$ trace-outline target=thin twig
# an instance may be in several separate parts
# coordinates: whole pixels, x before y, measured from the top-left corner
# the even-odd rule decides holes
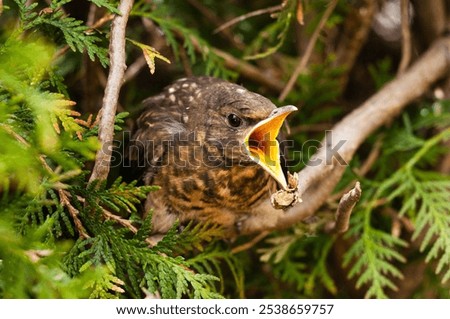
[[[124,79],[123,81],[124,83],[128,82],[137,76],[142,69],[147,66],[147,63],[144,56],[140,55],[130,66],[128,66],[126,71],[124,75]]]
[[[370,32],[374,16],[377,10],[377,0],[365,0],[360,1],[361,5],[353,7],[347,16],[343,25],[343,29],[340,35],[336,50],[336,58],[333,64],[333,66],[346,68],[340,77],[341,88],[345,88],[347,86],[350,74],[365,43]]]
[[[355,170],[359,177],[364,177],[370,170],[375,163],[379,156],[382,144],[380,137],[375,143],[371,151],[365,160],[360,167]],[[348,184],[343,190],[332,195],[328,198],[327,203],[333,203],[340,198],[346,193],[352,189],[352,185],[358,181],[356,180],[351,180]]]
[[[398,70],[398,74],[402,74],[405,71],[409,64],[411,59],[411,34],[410,27],[409,4],[410,6],[409,0],[400,0],[401,10],[401,19],[402,41],[402,57],[399,66]]]
[[[446,175],[450,174],[450,152],[448,153],[442,157],[438,166],[438,171]],[[450,141],[448,141],[443,144],[445,148],[450,149]]]
[[[318,39],[320,33],[324,27],[326,22],[331,15],[339,0],[332,0],[328,7],[324,13],[309,42],[303,56],[302,57],[296,67],[293,73],[288,82],[281,93],[279,97],[279,101],[284,101],[286,97],[290,92],[294,86],[297,79],[300,74],[305,68],[313,52],[313,50]]]
[[[246,243],[235,247],[231,250],[232,254],[236,254],[238,253],[249,249],[266,237],[266,236],[271,233],[268,231],[263,231],[257,235],[251,240]]]
[[[9,126],[5,124],[1,123],[0,124],[0,125],[6,132],[14,137],[18,142],[27,147],[30,147],[30,143],[27,141],[20,135],[16,132]],[[45,159],[45,155],[40,155],[38,156],[39,160],[43,166],[48,172],[53,173],[55,173],[54,172]]]
[[[135,234],[139,231],[138,230],[135,226],[132,225],[130,221],[114,214],[110,212],[105,209],[102,209],[104,216],[117,222],[121,225],[125,227]]]
[[[104,180],[107,178],[110,168],[110,164],[112,152],[112,145],[114,133],[114,127],[115,117],[120,89],[123,83],[123,79],[126,66],[125,46],[126,28],[127,20],[133,4],[133,0],[121,0],[118,9],[121,15],[116,15],[112,23],[110,45],[110,68],[101,111],[101,116],[99,126],[99,134],[100,148],[97,153],[93,170],[89,182],[97,179]]]
[[[382,145],[382,141],[380,137],[379,139],[377,139],[371,151],[363,163],[357,170],[358,175],[362,177],[366,175],[370,170],[377,160],[379,156],[381,149]]]
[[[220,25],[222,22],[220,17],[216,15],[216,13],[197,0],[186,0],[189,4],[198,10],[202,14],[210,21],[215,25]]]
[[[276,92],[280,92],[284,89],[284,84],[279,80],[274,77],[269,76],[258,68],[251,64],[247,62],[235,57],[228,53],[216,48],[211,48],[211,51],[216,55],[223,59],[226,67],[236,71],[243,77],[244,77],[262,85],[271,90]],[[194,37],[190,37],[189,39],[197,52],[204,53],[204,50],[197,39]],[[175,32],[178,38],[185,40],[184,36],[179,32]]]
[[[448,29],[448,0],[419,1],[415,1],[412,2],[414,10],[414,23],[420,31],[415,34],[415,36],[420,42],[422,46],[427,47],[445,33]]]
[[[96,21],[94,22],[91,28],[92,29],[97,29],[99,28],[110,21],[114,19],[114,14],[108,13],[106,14]]]
[[[125,219],[110,212],[106,209],[103,207],[101,207],[103,214],[104,217],[105,215],[105,218],[110,219],[115,221],[135,234],[138,232],[138,229],[134,226],[132,224],[129,220]],[[156,241],[151,237],[149,237],[145,239],[146,243],[151,247],[156,246],[156,245],[158,241]],[[81,197],[82,196],[77,196],[77,198],[81,203],[85,203],[86,202],[85,198]]]
[[[115,221],[135,234],[138,232],[138,229],[134,226],[132,224],[129,220],[125,219],[110,212],[102,207],[103,215],[107,218]],[[152,237],[145,238],[145,242],[150,246],[148,247],[155,247],[158,242],[159,241],[155,241]]]
[[[58,192],[60,198],[61,204],[67,208],[74,222],[75,227],[82,238],[90,238],[90,237],[87,233],[80,219],[78,218],[79,212],[75,207],[73,207],[68,198],[70,195],[67,191],[60,189]]]
[[[273,91],[280,92],[284,89],[284,84],[279,80],[264,73],[258,68],[249,63],[237,58],[226,52],[214,48],[213,51],[215,54],[224,59],[226,67],[238,71],[242,76],[246,78],[254,81],[260,84]]]
[[[107,219],[111,219],[116,221],[123,226],[129,229],[131,232],[136,233],[137,233],[138,229],[135,227],[127,220],[110,212],[103,207],[101,207],[103,214]],[[77,195],[77,200],[82,203],[86,203],[86,199],[81,196]]]
[[[223,24],[223,20],[213,11],[197,0],[186,0],[209,20],[215,27],[219,26]],[[225,30],[224,32],[219,35],[223,37],[237,48],[241,50],[245,49],[244,43],[229,30]]]
[[[93,3],[91,3],[88,14],[87,19],[86,25],[90,27],[90,30],[93,30],[99,28],[105,24],[113,19],[115,15],[109,12],[108,12],[101,17],[101,18],[96,21],[97,12],[98,6]]]
[[[89,9],[87,17],[86,25],[92,28],[93,25],[96,17],[97,9],[98,7],[93,3],[91,3]]]
[[[279,11],[283,8],[283,5],[278,5],[270,7],[253,11],[234,18],[225,23],[214,30],[213,33],[218,33],[228,28],[233,25],[249,18],[264,14],[271,13],[273,13]]]
[[[402,228],[403,228],[410,234],[414,232],[415,228],[412,222],[405,216],[400,216],[398,212],[399,211],[397,211],[391,207],[385,207],[382,212],[387,215],[392,219],[392,223],[391,234],[396,237],[400,237]]]
[[[63,189],[65,185],[59,182],[53,184],[53,186],[58,192],[62,206],[66,206],[74,222],[75,227],[80,235],[80,237],[89,238],[89,236],[86,232],[79,218],[78,219],[79,212],[76,208],[72,206],[67,197],[71,195],[67,191]],[[24,138],[14,131],[8,126],[1,123],[0,125],[7,133],[11,135],[20,143],[27,147],[30,147],[30,145]],[[50,167],[45,159],[45,155],[39,155],[38,157],[40,162],[47,171],[52,174],[59,173],[57,168],[56,172]],[[76,171],[70,171],[65,173],[67,176],[65,177],[71,177]]]
[[[187,57],[186,49],[182,46],[179,51],[179,56],[186,76],[191,76],[193,75],[193,71],[191,66],[190,63],[188,55]]]
[[[244,77],[254,81],[260,84],[273,91],[281,92],[284,86],[282,82],[273,77],[268,76],[264,73],[258,68],[247,62],[237,58],[230,54],[216,48],[211,48],[212,52],[223,59],[225,63],[226,67],[237,71]],[[195,37],[191,37],[190,40],[198,52],[203,53],[203,50],[197,39]],[[176,35],[184,40],[183,36],[180,32]]]
[[[361,190],[360,183],[356,181],[354,188],[344,195],[341,199],[338,206],[336,213],[336,223],[334,227],[333,232],[339,234],[343,233],[347,231],[349,226],[350,217],[354,207],[359,200],[361,196]]]

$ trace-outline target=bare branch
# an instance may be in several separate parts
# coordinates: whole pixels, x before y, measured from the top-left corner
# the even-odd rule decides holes
[[[279,229],[286,228],[312,215],[327,199],[340,179],[347,166],[334,161],[330,162],[329,155],[330,149],[334,148],[344,141],[343,145],[337,152],[347,164],[352,158],[358,148],[370,134],[396,116],[412,101],[425,93],[431,85],[450,71],[450,38],[446,37],[438,41],[414,64],[404,73],[389,83],[359,107],[349,114],[333,127],[332,134],[333,140],[327,146],[325,141],[322,142],[323,147],[319,150],[306,168],[299,172],[299,194],[303,202],[290,209],[280,218],[274,228]],[[262,230],[248,224],[249,228],[243,227],[249,233]],[[251,225],[255,225],[254,219]]]
[[[94,22],[96,18],[97,9],[98,7],[93,3],[91,3],[89,9],[87,17],[86,25],[90,26],[91,28],[94,24]]]
[[[400,113],[406,105],[426,92],[433,83],[450,71],[450,38],[447,37],[437,42],[412,66],[402,75],[393,80],[359,107],[334,126],[333,133],[333,144],[321,148],[314,157],[314,161],[321,163],[315,166],[309,165],[299,173],[299,189],[303,202],[290,210],[279,220],[277,228],[285,228],[311,215],[322,205],[334,188],[345,170],[346,165],[327,164],[327,158],[330,147],[335,147],[339,141],[346,141],[339,151],[340,156],[347,162],[351,160],[357,149],[371,133]]]
[[[240,16],[236,17],[225,23],[219,27],[214,30],[213,33],[218,33],[226,29],[235,24],[245,20],[249,18],[264,14],[271,13],[273,13],[279,11],[283,8],[283,5],[278,5],[270,7],[253,11]]]
[[[183,66],[184,71],[186,75],[187,76],[191,76],[193,75],[193,71],[191,66],[190,63],[189,57],[187,55],[186,50],[184,47],[180,47],[179,54],[180,60]]]
[[[281,92],[284,87],[284,83],[280,80],[263,72],[258,68],[253,65],[234,56],[226,52],[216,48],[211,48],[212,52],[224,60],[226,67],[239,72],[242,77],[249,79],[255,82],[260,84],[269,89],[276,92]],[[191,41],[197,52],[203,53],[203,48],[195,37],[191,37],[189,40]],[[184,36],[179,32],[175,32],[179,38],[184,40]]]
[[[371,151],[360,167],[355,169],[355,173],[361,178],[367,174],[378,159],[382,145],[381,138],[378,138],[373,147]],[[352,185],[358,181],[353,179],[344,189],[338,192],[331,195],[327,198],[327,203],[333,203],[343,196],[343,195],[348,192],[353,188],[349,185]]]
[[[26,147],[31,147],[30,143],[23,138],[23,137],[13,130],[13,128],[5,124],[0,123],[0,127],[6,132],[16,139],[20,143]],[[71,177],[79,174],[80,170],[77,169],[66,172],[59,176],[59,181],[53,182],[53,189],[63,189],[68,187],[61,182],[65,177]],[[55,170],[50,167],[46,160],[46,155],[40,154],[38,158],[44,168],[51,174],[55,174]],[[56,170],[57,172],[60,167],[57,167]]]
[[[398,75],[404,72],[408,66],[410,62],[411,58],[411,45],[412,47],[411,40],[410,21],[409,8],[410,4],[409,0],[401,0],[400,5],[401,3],[401,18],[402,40],[402,57],[399,66],[398,71]]]
[[[392,227],[391,234],[396,237],[400,237],[400,233],[403,227],[408,233],[412,234],[414,232],[415,228],[415,227],[411,220],[409,219],[405,216],[400,216],[398,211],[395,210],[391,207],[384,207],[382,211],[382,213],[387,215],[388,216],[392,219]]]
[[[199,1],[197,0],[187,0],[188,3],[194,7],[210,21],[215,26],[219,26],[223,24],[223,20],[213,11]],[[229,30],[226,30],[220,34],[223,37],[237,48],[243,50],[245,47],[244,43]]]
[[[82,238],[89,238],[89,236],[86,232],[84,228],[80,219],[78,218],[79,212],[75,207],[73,207],[68,198],[71,195],[67,191],[63,189],[66,186],[59,182],[54,183],[54,187],[58,192],[61,204],[67,208],[74,222],[75,227]],[[30,147],[30,145],[23,137],[18,134],[8,126],[1,123],[0,125],[7,133],[12,135],[17,141],[27,147]],[[48,164],[45,159],[45,155],[39,155],[39,159],[43,166],[49,173],[54,174],[55,172]],[[79,173],[77,170],[65,172],[65,175],[70,176],[73,174],[77,175]]]
[[[324,13],[310,40],[306,49],[302,57],[296,67],[288,82],[281,93],[279,97],[280,102],[284,100],[294,86],[297,79],[300,74],[305,68],[313,52],[313,50],[318,39],[320,33],[324,27],[326,22],[331,15],[339,0],[332,0],[328,7]]]
[[[443,173],[444,174],[450,174],[450,152],[443,156],[443,157],[440,162],[439,167],[439,171]],[[450,149],[450,141],[448,141],[444,143],[444,147],[445,147],[448,149]]]
[[[342,74],[340,79],[342,88],[346,87],[349,79],[350,73],[364,44],[365,44],[370,31],[377,8],[377,0],[365,0],[361,2],[361,6],[354,7],[349,13],[344,23],[342,33],[336,49],[336,59],[333,64],[335,66],[341,66],[345,67],[345,72]]]
[[[382,141],[379,137],[375,143],[371,151],[365,160],[362,164],[356,171],[359,176],[364,176],[368,173],[379,157],[381,151]]]
[[[138,230],[135,226],[134,227],[130,221],[114,214],[105,209],[102,209],[103,213],[104,216],[108,219],[114,220],[124,227],[128,229],[135,234],[139,231]]]
[[[336,222],[334,227],[333,232],[338,234],[343,233],[347,231],[349,226],[350,217],[354,207],[359,200],[361,196],[361,190],[360,183],[356,181],[354,188],[344,195],[341,199],[338,206],[336,213]]]
[[[93,23],[91,28],[94,29],[100,28],[102,26],[110,21],[114,19],[114,15],[109,13],[107,13],[98,20]]]
[[[147,66],[147,63],[144,56],[142,55],[141,55],[128,67],[124,75],[124,83],[128,82],[136,77],[143,68]]]
[[[270,232],[268,231],[263,231],[254,237],[254,238],[247,242],[241,245],[235,247],[231,250],[232,254],[236,254],[238,253],[249,249],[266,237],[266,236],[270,234]]]
[[[107,178],[110,168],[110,164],[112,152],[111,148],[113,139],[115,117],[120,89],[122,85],[124,74],[126,67],[125,44],[126,28],[127,20],[133,4],[133,0],[121,0],[118,9],[122,14],[114,17],[111,28],[110,53],[110,68],[101,111],[101,116],[99,126],[99,134],[100,148],[97,153],[93,170],[89,182],[97,179],[104,180]]]
[[[226,52],[216,48],[211,48],[212,52],[224,60],[226,67],[239,72],[241,76],[251,80],[262,85],[271,90],[277,92],[281,92],[284,87],[284,83],[276,78],[269,76],[253,65],[234,56]],[[197,52],[203,53],[203,48],[195,37],[191,37],[189,40],[191,41]],[[184,40],[184,36],[180,32],[175,32],[179,38]]]
[[[249,63],[239,59],[226,52],[222,51],[218,49],[213,49],[214,53],[225,60],[225,65],[229,68],[237,71],[244,77],[254,81],[274,91],[280,92],[284,89],[284,84],[279,80],[264,73],[258,68]]]
[[[415,0],[411,0],[415,10],[414,22],[420,32],[414,33],[415,39],[421,40],[421,45],[427,47],[438,38],[443,35],[447,28],[447,9],[449,4],[448,0],[435,0],[431,1]]]

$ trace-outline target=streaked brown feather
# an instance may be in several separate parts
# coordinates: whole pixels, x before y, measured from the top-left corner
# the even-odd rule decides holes
[[[144,100],[145,109],[136,122],[136,129],[132,137],[129,158],[137,165],[144,167],[143,181],[147,184],[162,186],[160,190],[150,194],[146,202],[146,209],[154,208],[153,218],[154,232],[166,232],[177,218],[182,222],[190,220],[212,221],[227,226],[232,232],[240,220],[255,213],[255,209],[276,190],[276,182],[258,165],[251,160],[242,149],[242,140],[245,129],[268,117],[275,107],[269,100],[242,87],[225,81],[209,77],[195,77],[180,80],[165,88],[161,94]],[[234,128],[227,125],[226,116],[231,113],[236,113],[245,120],[246,127]]]

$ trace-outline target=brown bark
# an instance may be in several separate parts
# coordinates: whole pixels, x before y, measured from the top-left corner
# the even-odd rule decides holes
[[[115,118],[120,89],[122,85],[126,66],[125,44],[126,26],[131,9],[133,4],[133,0],[122,0],[119,5],[118,9],[121,13],[121,15],[116,16],[113,21],[111,29],[110,52],[110,67],[102,108],[100,111],[99,134],[100,149],[97,152],[94,167],[89,181],[91,182],[96,179],[103,180],[107,178],[109,172],[112,152],[112,146],[114,134],[114,128]]]

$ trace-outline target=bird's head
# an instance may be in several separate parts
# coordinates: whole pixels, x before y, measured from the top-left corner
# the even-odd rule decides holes
[[[202,139],[209,150],[207,154],[210,160],[222,161],[227,165],[258,165],[273,177],[284,189],[288,188],[286,177],[281,164],[281,152],[277,137],[286,117],[292,112],[298,109],[294,106],[290,105],[278,108],[268,99],[258,94],[249,91],[238,85],[219,80],[211,82],[197,92],[198,100],[202,100],[199,109],[191,111],[197,113],[197,119],[192,119],[193,113],[189,115],[197,130],[202,126],[204,137]]]

